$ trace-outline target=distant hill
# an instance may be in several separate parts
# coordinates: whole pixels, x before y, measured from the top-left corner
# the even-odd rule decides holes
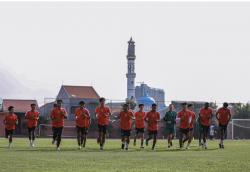
[[[0,93],[1,97],[11,96],[21,93],[19,92],[25,89],[25,88],[12,74],[5,69],[0,66],[0,83],[1,81],[0,88]]]
[[[53,97],[54,94],[53,89],[47,88],[39,87],[35,86],[38,85],[35,80],[31,83],[34,85],[30,85],[30,82],[27,82],[27,80],[28,79],[24,80],[19,79],[18,74],[16,76],[13,70],[9,71],[8,71],[7,67],[3,66],[0,65],[0,99],[3,98],[1,99],[8,98],[12,98],[17,99],[15,98],[28,99],[35,99],[39,101],[39,104],[43,104],[41,103],[44,102],[44,97]],[[1,104],[1,100],[0,100],[0,104]]]

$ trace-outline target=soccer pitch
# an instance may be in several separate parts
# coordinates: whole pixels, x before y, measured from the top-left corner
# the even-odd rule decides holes
[[[225,149],[218,149],[218,141],[208,141],[208,150],[203,150],[197,146],[197,140],[194,140],[190,150],[181,150],[177,149],[177,141],[174,142],[174,147],[170,149],[166,149],[166,141],[159,140],[157,144],[156,149],[152,151],[150,145],[143,150],[139,150],[139,146],[135,147],[131,144],[129,151],[124,151],[120,149],[120,140],[107,140],[104,151],[100,151],[95,139],[88,140],[85,148],[81,150],[77,149],[76,139],[62,139],[61,151],[56,151],[54,146],[51,143],[51,139],[37,139],[35,148],[28,148],[28,140],[25,138],[14,138],[13,147],[10,149],[6,148],[7,140],[3,139],[0,139],[0,171],[17,172],[43,172],[47,171],[60,172],[72,171],[73,172],[83,171],[112,172],[128,172],[133,171],[150,172],[154,171],[171,172],[175,171],[182,172],[192,172],[197,171],[201,172],[205,171],[210,172],[228,172],[233,171],[246,172],[250,172],[250,140],[246,141],[241,140],[235,141],[225,140]]]

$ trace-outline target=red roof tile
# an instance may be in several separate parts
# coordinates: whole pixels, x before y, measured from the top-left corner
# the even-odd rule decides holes
[[[30,110],[30,104],[34,103],[37,104],[37,101],[35,100],[31,100],[15,99],[3,99],[3,104],[2,102],[3,108],[3,110],[4,112],[8,111],[8,107],[10,106],[14,106],[15,110],[13,111],[18,112],[25,112],[29,110]]]
[[[93,87],[91,86],[73,86],[63,85],[62,88],[63,86],[66,92],[67,92],[70,97],[75,98],[86,98],[95,99],[99,99],[100,97]]]

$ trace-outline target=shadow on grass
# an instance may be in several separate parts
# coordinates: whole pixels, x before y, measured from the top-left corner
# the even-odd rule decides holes
[[[84,153],[84,152],[88,153],[92,152],[99,153],[105,152],[112,153],[119,153],[123,152],[125,153],[138,152],[136,153],[143,152],[184,152],[201,152],[218,150],[220,148],[210,148],[205,150],[200,148],[197,148],[193,149],[193,148],[186,150],[187,149],[182,149],[182,150],[178,148],[172,149],[163,149],[161,148],[153,150],[147,148],[147,149],[132,148],[127,151],[126,150],[122,150],[119,148],[108,148],[104,150],[100,150],[97,148],[84,148],[81,150],[77,149],[79,148],[67,147],[61,147],[61,151],[57,151],[55,147],[45,147],[27,148],[24,147],[22,148],[15,147],[11,148],[3,147],[4,146],[0,147],[0,150],[20,152],[73,152]]]

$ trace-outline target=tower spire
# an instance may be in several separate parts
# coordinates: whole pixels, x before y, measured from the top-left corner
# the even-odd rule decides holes
[[[135,58],[135,43],[132,38],[132,35],[130,39],[128,42],[128,51],[127,58],[131,57],[129,58]]]

